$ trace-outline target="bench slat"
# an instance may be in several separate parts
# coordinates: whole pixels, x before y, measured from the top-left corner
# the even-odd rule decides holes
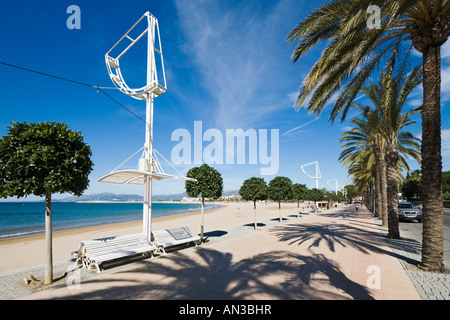
[[[109,260],[113,260],[119,258],[134,255],[151,251],[155,248],[151,246],[147,246],[149,247],[142,247],[134,249],[125,250],[114,252],[98,254],[93,254],[89,255],[89,259],[98,262],[104,262]]]
[[[77,261],[82,260],[84,265],[90,268],[94,265],[100,272],[99,264],[104,262],[138,254],[153,253],[156,249],[155,245],[148,243],[146,236],[143,234],[130,234],[128,235],[123,235],[112,237],[81,241]]]

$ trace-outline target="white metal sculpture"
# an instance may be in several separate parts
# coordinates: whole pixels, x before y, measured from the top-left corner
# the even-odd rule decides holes
[[[344,197],[347,197],[347,189],[345,187],[341,187],[343,188],[339,191],[343,194]]]
[[[316,180],[316,187],[318,190],[318,180],[321,179],[321,175],[318,161],[314,161],[314,162],[307,164],[301,166],[301,168],[304,174],[309,177]],[[312,176],[305,171],[304,167],[310,166],[311,165],[315,165],[315,176]]]
[[[161,42],[158,22],[156,18],[147,11],[128,31],[105,55],[106,65],[111,79],[115,85],[120,91],[137,99],[149,101],[149,96],[159,96],[167,90]],[[147,83],[144,87],[133,89],[128,86],[124,80],[120,67],[119,61],[122,56],[142,38],[147,34],[148,38],[147,65]],[[144,18],[146,18],[147,22],[145,30],[135,39],[131,38],[129,34],[139,25]],[[117,55],[113,57],[111,55],[113,50],[120,44],[127,39],[131,42],[126,48]],[[160,65],[162,72],[162,77],[160,80],[158,77],[155,52],[159,54],[160,60]]]
[[[337,195],[339,190],[339,186],[338,181],[337,179],[334,179],[327,181],[327,183],[330,187],[334,187],[335,189],[335,194]],[[329,183],[333,181],[335,181],[335,185],[334,186]]]
[[[146,234],[148,241],[151,241],[151,215],[152,193],[152,182],[155,181],[169,178],[195,181],[197,180],[185,177],[172,166],[181,176],[176,176],[164,173],[156,155],[157,152],[161,156],[153,147],[153,99],[163,94],[167,90],[162,49],[161,45],[158,21],[152,14],[146,12],[128,31],[105,55],[105,60],[108,72],[113,83],[121,92],[136,99],[146,101],[146,119],[145,142],[144,147],[137,152],[109,174],[99,179],[100,182],[127,184],[144,184],[143,225],[143,233]],[[129,87],[126,83],[122,74],[119,61],[124,54],[141,39],[143,39],[146,34],[148,40],[147,49],[147,81],[145,86],[135,89]],[[143,149],[142,157],[139,161],[137,169],[133,170],[116,170],[135,155]],[[130,37],[130,32],[140,25],[144,25],[145,29],[135,38]],[[119,45],[123,45],[124,41],[126,46],[120,53],[113,56],[112,53]],[[162,74],[158,74],[158,68]],[[158,54],[159,59],[156,58]]]

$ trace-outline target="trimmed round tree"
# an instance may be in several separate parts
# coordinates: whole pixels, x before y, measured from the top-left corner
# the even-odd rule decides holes
[[[239,191],[239,193],[243,199],[249,201],[253,201],[254,205],[254,229],[256,230],[257,226],[256,217],[256,201],[263,200],[267,199],[267,185],[263,178],[252,177],[244,181]]]
[[[307,198],[308,189],[306,185],[305,184],[301,184],[297,183],[292,185],[292,189],[293,199],[297,201],[297,216],[299,216],[299,204],[300,200],[306,200]]]
[[[8,129],[8,135],[0,139],[0,197],[26,197],[30,195],[45,197],[45,217],[46,251],[45,284],[53,283],[52,240],[52,224],[51,197],[53,193],[71,193],[78,196],[82,195],[83,191],[88,187],[89,181],[88,177],[93,167],[93,163],[90,158],[92,154],[90,147],[84,142],[81,133],[70,130],[66,124],[51,122],[35,124],[31,123],[20,123],[14,122]]]
[[[269,182],[268,189],[268,198],[278,202],[279,206],[279,216],[280,222],[282,221],[281,214],[281,201],[286,201],[292,199],[292,182],[289,178],[285,177],[278,176],[273,179]]]
[[[216,170],[206,164],[200,165],[202,166],[191,168],[187,173],[187,177],[193,178],[197,180],[197,182],[191,181],[185,181],[185,187],[187,195],[191,197],[196,197],[200,195],[202,200],[201,219],[201,242],[203,242],[204,232],[204,202],[206,197],[212,200],[215,200],[222,196],[223,188],[223,180],[220,173]]]
[[[314,212],[317,212],[317,202],[323,200],[324,198],[324,193],[320,190],[316,188],[312,188],[314,189],[310,189],[308,193],[308,200],[313,201],[314,201],[315,205],[314,208]]]

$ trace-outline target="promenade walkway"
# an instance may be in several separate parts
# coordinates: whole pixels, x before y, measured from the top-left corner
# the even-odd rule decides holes
[[[174,252],[164,256],[110,269],[98,274],[87,273],[84,269],[73,268],[61,285],[31,294],[12,298],[35,299],[140,299],[161,300],[182,299],[195,300],[210,299],[317,300],[420,300],[424,298],[411,279],[405,265],[411,258],[402,254],[401,247],[391,248],[376,220],[372,218],[367,210],[361,209],[356,214],[352,206],[329,209],[319,214],[303,215],[299,218],[292,216],[281,222],[275,220],[267,221],[256,231],[246,225],[222,231],[218,230],[207,233],[209,241],[203,245]]]
[[[78,268],[66,278],[71,280],[70,284],[44,290],[21,298],[28,299],[153,299],[157,300],[178,299],[257,299],[280,300],[293,299],[363,300],[422,299],[400,261],[403,257],[391,249],[380,228],[366,210],[360,210],[357,214],[350,206],[330,210],[319,214],[305,215],[299,218],[293,216],[282,222],[270,221],[256,231],[247,225],[224,231],[209,232],[209,242],[202,245],[171,253],[166,256],[108,270],[100,274],[84,277]]]

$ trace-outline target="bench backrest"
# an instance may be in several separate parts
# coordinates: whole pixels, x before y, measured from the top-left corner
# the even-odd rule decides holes
[[[131,234],[129,235],[118,236],[82,241],[81,246],[87,255],[88,254],[96,253],[104,251],[111,252],[122,250],[133,247],[150,246],[144,234]]]
[[[168,246],[183,243],[189,242],[194,240],[198,237],[193,236],[191,231],[190,231],[189,227],[180,227],[178,228],[173,228],[169,229],[157,230],[152,232],[153,238],[157,245],[166,245]]]

